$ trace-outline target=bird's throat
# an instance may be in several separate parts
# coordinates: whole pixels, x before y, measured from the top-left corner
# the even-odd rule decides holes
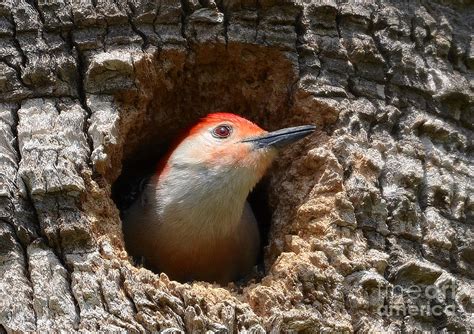
[[[202,168],[193,168],[191,174],[189,166],[174,165],[169,171],[166,176],[158,180],[156,199],[158,215],[162,224],[171,226],[176,231],[181,231],[196,238],[212,238],[230,235],[239,228],[247,196],[258,180],[250,171],[239,169],[232,169],[224,171],[218,169]]]

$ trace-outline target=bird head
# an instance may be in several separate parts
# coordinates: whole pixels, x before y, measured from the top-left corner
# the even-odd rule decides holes
[[[316,126],[308,125],[286,128],[272,132],[267,132],[252,122],[235,114],[218,112],[208,115],[184,132],[175,144],[168,156],[164,172],[169,168],[178,167],[192,168],[209,171],[209,175],[221,175],[224,180],[226,174],[235,180],[252,188],[263,175],[275,157],[279,149],[304,137],[314,132]]]

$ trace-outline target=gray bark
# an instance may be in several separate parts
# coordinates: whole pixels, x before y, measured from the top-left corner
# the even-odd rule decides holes
[[[474,235],[473,90],[474,49],[472,4],[463,1],[363,2],[268,0],[262,1],[166,0],[92,1],[72,0],[6,0],[0,7],[0,331],[15,332],[57,330],[100,331],[277,332],[450,330],[467,331],[474,329]],[[122,171],[123,162],[156,154],[184,125],[213,110],[226,110],[241,114],[269,129],[307,123],[318,124],[319,132],[282,154],[271,171],[266,192],[272,213],[269,242],[265,250],[265,278],[240,286],[221,287],[201,282],[182,284],[133,265],[127,256],[121,231],[119,212],[111,196],[111,186]],[[405,314],[395,312],[397,306],[405,306]],[[449,312],[433,313],[434,306]],[[425,313],[419,311],[425,305],[432,308]]]

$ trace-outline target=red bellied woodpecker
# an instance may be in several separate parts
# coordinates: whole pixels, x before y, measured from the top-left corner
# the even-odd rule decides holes
[[[197,280],[224,283],[238,279],[251,271],[257,260],[260,244],[258,225],[250,206],[246,200],[249,193],[262,177],[276,155],[278,149],[313,133],[316,126],[308,125],[287,128],[272,132],[267,132],[248,120],[231,113],[213,113],[202,119],[183,133],[175,142],[163,158],[138,199],[124,215],[123,228],[127,248],[132,255],[144,257],[145,265],[156,271],[164,272],[174,279],[182,281]]]

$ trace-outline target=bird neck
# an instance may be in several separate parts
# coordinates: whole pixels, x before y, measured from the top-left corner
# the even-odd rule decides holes
[[[180,228],[195,236],[200,235],[204,236],[227,235],[233,234],[240,224],[246,199],[249,193],[259,179],[252,170],[242,167],[226,168],[219,166],[192,165],[176,163],[170,163],[165,174],[158,177],[156,191],[156,203],[158,203],[157,211],[160,216],[160,221],[174,225],[173,228]]]

